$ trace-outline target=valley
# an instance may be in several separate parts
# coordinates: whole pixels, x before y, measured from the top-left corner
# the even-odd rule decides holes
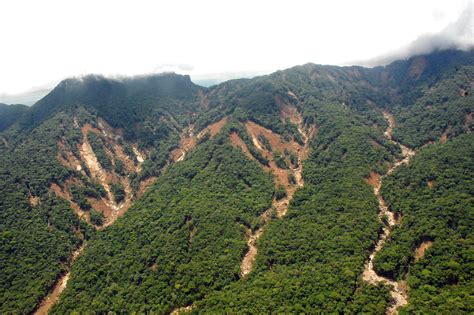
[[[117,79],[96,75],[66,79],[33,106],[0,107],[8,116],[0,121],[0,279],[4,292],[0,300],[0,313],[43,314],[88,313],[218,314],[307,313],[375,314],[436,313],[472,313],[470,254],[473,242],[472,196],[473,144],[472,128],[474,52],[445,50],[373,68],[332,66],[307,64],[248,79],[236,79],[205,88],[193,83],[190,76],[171,73]]]
[[[298,123],[298,131],[304,140],[302,146],[295,142],[291,143],[287,143],[278,135],[254,123],[250,122],[246,124],[247,130],[251,137],[253,143],[260,153],[269,160],[269,167],[261,165],[264,170],[271,173],[273,176],[276,188],[283,187],[284,191],[284,197],[275,196],[272,200],[272,207],[260,214],[258,228],[253,231],[247,228],[248,246],[248,250],[243,259],[240,268],[242,278],[252,271],[251,270],[258,251],[257,246],[257,241],[262,234],[267,223],[274,216],[281,219],[286,213],[290,202],[296,190],[304,186],[304,181],[302,175],[303,162],[308,153],[310,138],[315,135],[316,126],[310,126],[307,133],[303,129],[301,116],[294,107],[292,113],[291,118]],[[296,163],[291,165],[289,170],[283,170],[276,164],[272,154],[268,148],[282,153],[286,150],[292,154],[296,155]],[[245,152],[249,152],[241,139],[235,139],[238,135],[233,134],[234,140],[233,144],[240,147]],[[262,139],[268,139],[269,146],[266,148],[258,139],[258,135],[263,135]]]
[[[79,148],[80,158],[87,168],[92,179],[96,179],[106,192],[106,196],[99,201],[88,198],[94,210],[100,211],[105,218],[104,224],[95,227],[98,231],[110,226],[132,206],[135,198],[130,186],[130,180],[126,177],[120,177],[116,172],[107,172],[99,162],[95,153],[88,140],[88,133],[105,136],[109,145],[118,157],[126,166],[128,171],[135,171],[140,173],[142,164],[146,158],[134,145],[131,146],[135,155],[135,163],[130,156],[125,154],[123,148],[116,141],[120,136],[114,133],[113,129],[103,120],[99,120],[98,129],[88,124],[81,128],[75,120],[74,128],[80,128],[82,135],[83,141]],[[186,153],[193,149],[197,142],[205,136],[214,137],[226,123],[226,118],[208,126],[196,135],[192,134],[192,127],[187,127],[180,141],[180,146],[172,152],[169,161],[164,167],[165,171],[170,165],[184,160]],[[46,315],[58,300],[61,294],[67,286],[73,264],[86,247],[85,241],[73,252],[69,261],[66,272],[56,282],[48,294],[39,304],[34,314],[39,315]],[[76,184],[75,180],[70,180],[63,189],[54,183],[51,188],[58,196],[70,202],[72,207],[80,219],[84,218],[90,224],[90,217],[76,203],[68,190],[71,184]],[[76,171],[81,171],[83,176],[87,176],[81,167],[79,160],[72,153],[67,151],[63,144],[59,142],[59,146],[64,152],[58,157],[59,161]],[[125,199],[118,204],[111,190],[110,184],[118,180],[124,185]],[[148,187],[157,179],[151,178],[143,181],[140,186],[139,194],[143,195]],[[107,151],[107,156],[113,156],[112,151]],[[69,157],[64,160],[63,156]]]
[[[82,244],[78,249],[74,251],[70,259],[68,270],[59,279],[54,285],[50,292],[48,294],[40,303],[34,312],[35,315],[45,315],[49,314],[49,311],[52,307],[58,300],[61,294],[66,287],[70,277],[71,269],[72,265],[85,248],[86,244]]]
[[[394,213],[390,211],[383,198],[380,192],[384,177],[391,175],[400,165],[408,164],[411,158],[415,155],[415,151],[393,140],[392,136],[392,132],[395,125],[395,119],[391,114],[384,112],[383,114],[388,123],[388,127],[384,133],[384,136],[396,145],[400,146],[402,154],[402,158],[394,163],[388,170],[385,175],[381,176],[376,175],[375,180],[370,183],[374,186],[374,193],[377,198],[379,205],[379,218],[385,224],[381,235],[373,251],[369,256],[369,260],[366,264],[362,276],[363,280],[373,284],[382,283],[390,285],[392,289],[390,293],[393,299],[393,303],[387,311],[386,314],[396,314],[398,309],[408,303],[407,285],[405,281],[397,281],[378,275],[374,269],[373,262],[375,256],[382,248],[390,235],[392,228],[402,220],[401,216],[396,217]]]

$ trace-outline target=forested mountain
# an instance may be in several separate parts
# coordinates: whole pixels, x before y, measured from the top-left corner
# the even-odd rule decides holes
[[[2,131],[6,129],[10,126],[17,120],[21,117],[21,115],[27,111],[28,107],[24,105],[8,105],[0,103],[0,131]]]
[[[473,312],[473,201],[474,145],[472,117],[474,110],[474,51],[447,50],[395,62],[387,66],[374,68],[325,66],[306,64],[252,79],[233,80],[207,88],[195,85],[188,76],[166,74],[116,79],[94,76],[65,80],[31,108],[0,106],[0,227],[1,313],[139,312],[144,313],[368,313]]]

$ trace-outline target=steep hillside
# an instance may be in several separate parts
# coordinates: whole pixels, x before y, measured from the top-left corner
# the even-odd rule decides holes
[[[8,105],[0,103],[0,132],[6,129],[12,125],[16,121],[21,117],[21,115],[27,111],[28,107],[24,105]]]
[[[395,228],[389,241],[375,260],[375,268],[379,274],[386,275],[394,279],[407,279],[411,303],[404,309],[409,312],[422,313],[432,312],[447,313],[469,313],[472,309],[472,291],[473,269],[468,266],[472,261],[474,210],[473,186],[472,175],[474,168],[474,137],[471,133],[456,138],[444,144],[428,147],[413,158],[413,162],[394,173],[382,188],[382,193],[386,198],[389,206],[400,218],[401,224]]]
[[[0,312],[39,313],[97,312],[210,313],[300,313],[327,312],[377,314],[434,310],[472,313],[468,290],[473,278],[468,255],[472,226],[469,188],[472,183],[472,114],[474,110],[474,52],[442,51],[374,68],[325,66],[308,64],[251,79],[232,80],[207,89],[193,84],[188,76],[169,74],[118,79],[95,76],[65,80],[34,106],[13,117],[0,134],[0,215],[2,288]]]
[[[209,291],[220,288],[239,276],[239,262],[245,249],[245,226],[252,228],[257,224],[258,215],[269,207],[273,190],[269,178],[251,161],[246,160],[243,154],[229,145],[222,133],[214,139],[205,141],[186,159],[169,168],[168,172],[157,180],[152,190],[137,203],[124,218],[89,243],[85,252],[74,267],[72,284],[66,290],[60,304],[53,310],[59,314],[73,309],[79,311],[133,311],[165,313],[172,310],[175,306],[189,303],[200,298]]]
[[[192,84],[187,76],[166,75],[120,81],[87,76],[84,80],[73,79],[64,81],[46,97],[29,109],[9,128],[2,133],[0,146],[2,179],[1,184],[2,247],[3,287],[7,293],[3,295],[2,310],[31,312],[67,269],[70,254],[92,235],[93,231],[110,225],[129,208],[138,195],[142,194],[172,159],[171,151],[180,147],[180,133],[200,105],[198,87]],[[127,98],[122,98],[119,93],[126,93]],[[108,117],[109,112],[115,113]]]

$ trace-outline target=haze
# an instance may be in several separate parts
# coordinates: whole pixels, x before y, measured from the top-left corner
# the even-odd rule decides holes
[[[193,80],[211,83],[234,77],[261,74],[309,62],[340,65],[357,63],[371,66],[388,62],[397,57],[408,57],[411,53],[420,51],[420,45],[412,47],[418,41],[442,34],[440,48],[446,43],[465,48],[473,45],[472,26],[472,1],[461,0],[439,1],[335,1],[328,2],[304,1],[54,1],[15,1],[1,1],[0,35],[2,46],[0,53],[0,102],[13,103],[17,102],[30,103],[42,93],[64,78],[92,73],[108,75],[131,75],[169,71],[190,74]],[[422,47],[429,50],[431,46],[425,43]],[[465,23],[458,23],[463,15]]]

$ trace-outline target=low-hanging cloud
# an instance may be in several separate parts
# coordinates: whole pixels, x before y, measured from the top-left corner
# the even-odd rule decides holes
[[[406,46],[399,49],[377,57],[363,61],[350,63],[370,67],[389,64],[391,61],[406,59],[411,57],[430,53],[436,51],[452,49],[468,50],[474,48],[474,7],[471,2],[463,11],[455,22],[450,24],[438,33],[423,34]]]

